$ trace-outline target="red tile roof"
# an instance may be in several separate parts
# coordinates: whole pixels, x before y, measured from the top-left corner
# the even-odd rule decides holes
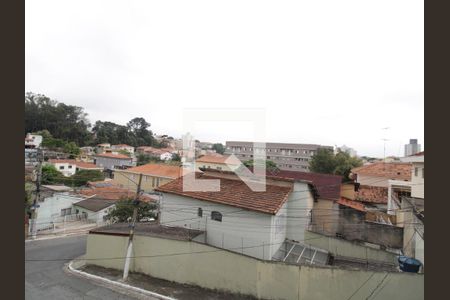
[[[365,175],[381,177],[398,180],[411,180],[411,163],[391,163],[377,162],[352,169],[350,173]]]
[[[341,197],[337,202],[338,204],[353,208],[354,209],[364,212],[366,211],[366,209],[363,203],[345,198]]]
[[[201,163],[207,163],[222,164],[226,164],[237,165],[241,164],[240,160],[237,158],[230,158],[230,156],[228,155],[222,156],[224,155],[217,156],[219,155],[204,155],[197,159],[196,158],[196,162]]]
[[[312,182],[316,188],[319,195],[319,198],[332,200],[336,200],[340,199],[340,193],[342,180],[342,176],[316,173],[308,172],[304,172],[284,170],[277,170],[271,171],[267,170],[267,175],[283,178],[290,178],[296,180],[304,180]]]
[[[111,200],[134,199],[136,195],[136,191],[131,190],[119,187],[111,184],[107,186],[92,186],[83,189],[78,192],[85,196],[91,196],[97,198],[95,199]],[[144,195],[140,195],[140,200],[145,202],[152,201],[152,198]]]
[[[83,162],[81,161],[77,161],[73,159],[49,159],[48,162],[53,164],[60,163],[66,163],[70,164],[75,165],[80,168],[85,169],[101,169],[101,168],[92,163]]]
[[[103,153],[101,154],[97,154],[93,156],[109,158],[120,159],[127,159],[132,160],[132,158],[126,155],[120,154],[107,153]]]
[[[154,176],[159,177],[167,177],[175,179],[182,175],[182,171],[181,167],[172,165],[160,164],[147,164],[145,165],[139,166],[131,168],[124,170],[117,170],[114,172],[119,172],[134,173]]]
[[[256,192],[251,190],[242,180],[218,177],[199,173],[195,173],[196,178],[203,179],[216,179],[220,180],[220,191],[216,192],[199,192],[183,191],[183,176],[177,179],[159,187],[155,190],[159,191],[188,197],[192,198],[231,206],[264,213],[272,214],[276,214],[278,211],[287,200],[289,195],[292,190],[292,183],[288,186],[266,185],[266,191],[262,192]]]

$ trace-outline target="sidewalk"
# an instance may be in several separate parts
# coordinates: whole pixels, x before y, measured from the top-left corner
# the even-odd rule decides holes
[[[195,300],[200,299],[223,300],[254,300],[254,297],[221,292],[185,284],[181,284],[161,279],[154,278],[150,276],[138,273],[130,273],[127,284],[156,293],[166,296],[181,300]],[[122,272],[118,270],[105,268],[97,266],[88,265],[80,267],[78,270],[112,280],[119,282],[122,278]]]

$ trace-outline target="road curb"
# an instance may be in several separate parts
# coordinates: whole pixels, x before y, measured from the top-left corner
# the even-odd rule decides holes
[[[84,278],[90,279],[108,285],[106,286],[111,286],[129,291],[131,291],[144,296],[148,296],[163,300],[176,300],[178,299],[163,295],[130,285],[120,282],[112,280],[99,276],[95,275],[82,271],[78,270],[73,267],[74,259],[66,265],[68,271]],[[77,261],[78,263],[81,261]]]

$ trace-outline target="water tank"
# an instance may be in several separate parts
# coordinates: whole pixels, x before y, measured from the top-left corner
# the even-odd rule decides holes
[[[415,273],[419,272],[420,268],[422,265],[422,263],[418,260],[410,257],[404,256],[399,256],[398,259],[400,269],[405,272],[410,272]]]

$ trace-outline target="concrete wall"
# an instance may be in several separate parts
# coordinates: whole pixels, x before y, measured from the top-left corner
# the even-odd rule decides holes
[[[371,222],[365,222],[366,218],[365,213],[352,209],[340,209],[340,214],[338,230],[337,232],[346,239],[352,241],[362,241],[385,246],[388,247],[401,249],[403,246],[403,230],[401,227]]]
[[[120,159],[105,157],[97,156],[93,159],[95,159],[95,164],[100,167],[108,169],[114,169],[115,166],[132,166],[132,158],[128,159]]]
[[[307,230],[305,233],[306,240],[304,243],[308,245],[326,250],[335,256],[353,257],[354,258],[366,260],[371,260],[390,263],[395,263],[397,259],[396,254],[381,250],[376,249],[358,244],[354,242],[348,241],[341,239],[325,236],[321,234],[312,232]]]
[[[405,273],[388,273],[359,270],[341,269],[330,267],[304,266],[288,265],[283,263],[264,261],[193,242],[164,239],[137,235],[134,240],[133,256],[130,267],[131,271],[143,273],[162,279],[230,292],[251,295],[261,299],[299,299],[303,300],[326,299],[344,300],[349,299],[364,299],[373,293],[371,299],[381,299],[412,300],[424,298],[424,275]],[[123,269],[124,259],[106,259],[125,256],[128,237],[96,234],[89,234],[87,241],[86,262],[108,268]]]
[[[36,221],[38,230],[48,228],[52,226],[51,222],[55,222],[61,218],[61,209],[72,209],[72,204],[83,200],[83,198],[76,197],[72,196],[67,193],[54,193],[53,196],[45,198],[43,202],[39,202],[39,207],[37,210],[37,217]],[[70,213],[74,213],[73,208]]]
[[[137,186],[136,183],[139,179],[139,175],[134,173],[126,172],[118,170],[114,170],[114,176],[113,181],[118,184],[122,185],[123,187],[135,190]],[[174,179],[147,175],[143,175],[141,184],[142,188],[146,191],[151,191],[155,188],[162,185],[168,183]]]

